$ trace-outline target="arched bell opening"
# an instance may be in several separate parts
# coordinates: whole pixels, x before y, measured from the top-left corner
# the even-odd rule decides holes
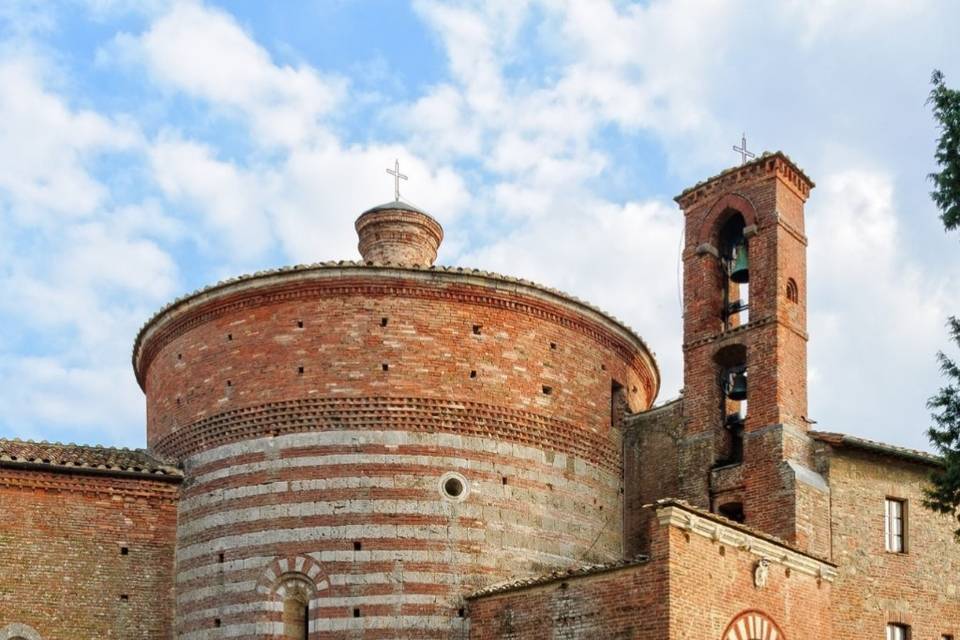
[[[732,344],[719,349],[714,356],[714,361],[717,367],[720,392],[719,420],[722,425],[722,437],[716,459],[716,466],[722,466],[741,463],[743,459],[743,437],[748,408],[748,380],[747,351],[744,344]]]
[[[749,322],[749,283],[750,277],[748,240],[745,233],[746,225],[744,217],[740,212],[731,209],[725,212],[726,219],[719,228],[717,246],[720,256],[720,267],[723,273],[723,302],[722,313],[725,331]]]

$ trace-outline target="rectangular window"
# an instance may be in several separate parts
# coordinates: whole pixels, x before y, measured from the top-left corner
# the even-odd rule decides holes
[[[889,640],[909,640],[910,637],[909,632],[909,627],[905,625],[895,624],[887,624],[886,639]]]
[[[892,498],[887,498],[885,502],[885,548],[887,552],[902,553],[906,552],[906,531],[905,529],[906,501]]]

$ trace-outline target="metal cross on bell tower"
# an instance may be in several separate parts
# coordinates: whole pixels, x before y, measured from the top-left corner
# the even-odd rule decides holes
[[[399,202],[400,200],[400,192],[399,188],[400,180],[408,180],[408,176],[400,173],[399,166],[399,160],[396,158],[394,170],[386,169],[386,172],[394,177],[395,187],[395,200]]]
[[[745,133],[742,133],[741,147],[734,145],[733,150],[741,154],[741,164],[745,164],[748,158],[756,158],[755,154],[747,150],[747,142],[745,137]]]

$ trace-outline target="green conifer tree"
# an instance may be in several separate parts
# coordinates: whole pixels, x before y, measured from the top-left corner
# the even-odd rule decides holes
[[[941,351],[937,355],[941,370],[946,378],[946,384],[927,402],[935,424],[927,430],[930,441],[943,460],[945,465],[932,474],[931,485],[926,491],[925,505],[929,508],[945,514],[951,514],[960,524],[960,365]],[[960,91],[947,88],[942,73],[934,70],[931,81],[933,88],[928,99],[941,132],[935,156],[940,171],[929,175],[935,187],[930,195],[940,211],[940,216],[947,232],[960,228]],[[947,324],[951,338],[960,348],[960,318],[949,317]],[[960,541],[960,525],[954,533]]]

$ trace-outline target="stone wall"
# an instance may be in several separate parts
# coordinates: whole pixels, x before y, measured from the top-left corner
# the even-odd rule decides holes
[[[26,470],[0,469],[0,565],[4,568],[0,588],[0,632],[9,627],[28,638],[26,629],[32,629],[42,640],[115,639],[169,639],[172,634],[173,604],[173,573],[177,484],[140,478]]]
[[[960,546],[951,535],[955,524],[949,517],[929,511],[922,506],[922,490],[931,469],[928,465],[851,449],[825,447],[823,454],[831,488],[831,522],[833,557],[839,566],[839,575],[834,588],[834,637],[840,640],[851,640],[866,637],[883,637],[885,625],[892,622],[910,625],[914,639],[938,639],[945,635],[960,637]],[[884,504],[887,497],[906,500],[907,553],[891,553],[884,550]]]

